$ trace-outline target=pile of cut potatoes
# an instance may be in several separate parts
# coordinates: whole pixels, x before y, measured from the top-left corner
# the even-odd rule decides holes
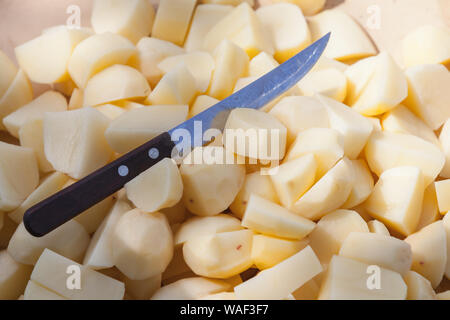
[[[0,251],[0,299],[49,300],[80,299],[207,299],[214,300],[259,299],[301,300],[318,299],[450,299],[450,43],[450,30],[442,26],[422,26],[401,39],[404,65],[399,67],[388,52],[379,52],[362,28],[348,15],[337,9],[323,10],[325,0],[280,0],[258,7],[253,0],[161,0],[156,10],[148,0],[94,0],[90,28],[51,27],[39,36],[15,48],[18,67],[0,50]],[[225,142],[217,139],[210,145],[196,148],[180,165],[167,158],[126,184],[124,188],[42,238],[31,237],[22,223],[25,210],[159,134],[196,115],[277,67],[329,31],[333,32],[327,50],[312,71],[293,88],[261,110],[237,109],[231,112],[226,129],[277,129],[277,151],[271,153],[280,164],[266,171],[265,157],[250,158],[247,150],[225,148]],[[200,155],[214,152],[256,162],[218,164],[187,161]],[[49,84],[54,88],[35,98],[30,83]],[[262,143],[260,148],[271,149],[274,144]]]

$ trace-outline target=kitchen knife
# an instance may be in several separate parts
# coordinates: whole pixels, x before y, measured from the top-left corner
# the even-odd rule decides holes
[[[213,128],[223,131],[229,113],[236,108],[250,108],[257,109],[261,108],[291,88],[309,72],[319,59],[326,47],[330,37],[329,33],[278,67],[247,86],[199,114],[174,128],[158,136],[73,184],[27,210],[24,216],[24,223],[25,227],[31,235],[38,237],[45,235],[121,189],[128,182],[163,159],[177,155],[181,145],[193,147],[209,142],[203,140],[204,133],[208,130]],[[177,143],[180,132],[188,132],[191,140]]]

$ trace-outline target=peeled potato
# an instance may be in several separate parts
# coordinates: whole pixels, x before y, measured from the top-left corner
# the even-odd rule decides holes
[[[323,104],[315,98],[312,97],[296,96],[283,97],[272,109],[268,112],[273,115],[287,128],[288,132],[287,141],[289,146],[294,141],[297,135],[302,131],[312,128],[328,128],[329,124],[327,112]]]
[[[324,36],[329,32],[331,32],[331,39],[324,53],[326,57],[344,61],[346,60],[362,58],[376,54],[376,49],[370,40],[358,24],[349,16],[345,13],[337,9],[324,11],[312,17],[308,20],[313,42]]]
[[[201,4],[196,7],[194,15],[192,21],[191,26],[184,45],[185,49],[189,52],[203,49],[203,44],[204,38],[209,31],[214,25],[228,14],[233,8],[233,7],[229,5],[222,4],[218,4],[216,0],[214,4],[209,4],[210,3],[203,0],[203,3],[208,3],[208,4]]]
[[[160,289],[152,296],[151,300],[190,300],[197,299],[201,298],[210,294],[216,293],[228,290],[230,286],[227,282],[219,280],[208,279],[200,277],[193,277],[180,280],[165,286]]]
[[[16,209],[33,191],[38,186],[39,180],[39,173],[37,163],[32,149],[17,146],[1,142],[0,143],[0,175],[1,179],[0,188],[0,210],[5,211],[10,211]]]
[[[158,212],[152,213],[147,213],[138,209],[134,209],[124,214],[119,220],[114,230],[113,239],[113,257],[116,267],[129,278],[133,280],[143,280],[156,275],[160,274],[165,270],[173,256],[173,240],[171,231],[169,225],[165,216]]]
[[[374,233],[360,232],[352,232],[346,237],[341,246],[339,253],[339,255],[372,265],[376,265],[399,273],[405,275],[410,269],[412,262],[412,254],[410,245],[407,243],[394,237]]]
[[[413,271],[409,271],[404,277],[405,282],[408,286],[408,290],[407,299],[410,300],[437,300],[436,294],[433,289],[429,280],[428,280],[419,274]]]
[[[50,84],[50,83],[67,81],[69,79],[68,70],[68,63],[73,52],[76,46],[85,39],[91,36],[92,32],[87,29],[72,29],[65,26],[58,26],[50,29],[38,37],[15,48],[15,52],[19,65],[33,82]]]
[[[225,98],[231,94],[238,78],[244,76],[247,71],[249,62],[249,58],[241,48],[228,40],[223,40],[214,52],[215,64],[215,69],[213,73],[209,89],[208,90],[208,95],[220,100]]]
[[[435,183],[435,187],[439,211],[443,214],[449,211],[450,211],[450,179],[445,180],[437,181]]]
[[[194,51],[186,54],[168,57],[166,58],[158,64],[158,68],[165,73],[167,73],[176,68],[177,68],[180,63],[184,63],[189,71],[193,76],[195,78],[197,90],[202,93],[208,89],[212,74],[214,70],[215,66],[215,62],[213,58],[210,53],[201,51]]]
[[[436,130],[450,118],[450,110],[447,103],[450,99],[450,91],[446,89],[450,86],[450,73],[443,65],[437,64],[429,64],[412,67],[406,70],[405,74],[408,80],[408,97],[403,103],[408,107],[428,125],[431,129]]]
[[[83,91],[77,88],[76,87],[73,91],[71,96],[69,100],[68,107],[69,110],[79,109],[83,107],[83,99],[84,101],[83,95]]]
[[[425,190],[423,199],[422,208],[418,225],[416,231],[417,231],[430,224],[436,221],[440,218],[436,193],[436,189],[434,184],[430,184]]]
[[[107,33],[94,35],[82,41],[74,50],[68,64],[68,70],[72,79],[79,88],[84,88],[91,77],[104,69],[116,64],[124,64],[128,62],[132,56],[137,55],[137,49],[129,40],[121,36],[107,32]]]
[[[270,54],[274,53],[272,42],[270,37],[266,32],[262,24],[253,10],[248,3],[244,2],[235,8],[227,15],[211,28],[204,38],[203,47],[210,52],[213,52],[220,44],[225,39],[226,39],[232,42],[244,50],[248,55],[251,58],[260,52],[264,51]]]
[[[197,86],[196,79],[187,67],[185,63],[181,63],[164,75],[147,98],[145,103],[155,105],[186,104],[190,104],[197,92]]]
[[[319,295],[319,300],[402,300],[406,299],[407,293],[407,286],[399,273],[383,268],[379,268],[378,276],[380,280],[380,287],[372,289],[368,286],[369,281],[372,274],[369,268],[371,265],[340,256],[334,256],[329,266],[324,280],[322,283]]]
[[[5,300],[12,300],[16,299],[23,293],[26,286],[31,273],[32,269],[31,267],[17,262],[10,256],[6,250],[2,250],[4,251],[0,251],[0,267],[2,271],[0,275],[0,299]]]
[[[168,208],[173,206],[180,201],[183,194],[183,185],[180,173],[176,164],[172,159],[165,158],[152,167],[143,172],[124,186],[130,201],[138,208],[147,212],[154,212],[164,208]]]
[[[174,239],[174,244],[177,245],[182,244],[198,236],[213,235],[217,233],[235,231],[243,229],[239,220],[229,215],[224,214],[220,214],[215,216],[209,217],[193,217],[184,222],[175,234]]]
[[[253,233],[249,230],[240,230],[206,235],[198,236],[186,241],[183,247],[183,256],[188,266],[198,275],[213,278],[218,278],[223,279],[231,277],[240,273],[246,270],[252,265],[251,254],[252,239]]]
[[[437,287],[441,281],[446,270],[447,258],[447,240],[446,231],[442,221],[437,221],[425,227],[419,231],[408,236],[405,240],[411,247],[413,255],[412,270],[417,272],[429,280],[433,288]]]
[[[41,172],[45,173],[54,171],[52,164],[48,161],[45,154],[44,145],[43,119],[37,119],[28,121],[22,125],[19,131],[19,139],[21,146],[33,149],[35,153],[39,168]]]
[[[334,255],[338,254],[342,244],[350,233],[355,232],[364,232],[368,233],[369,231],[367,224],[356,211],[348,210],[337,210],[327,215],[320,219],[315,228],[309,236],[310,244],[313,249],[316,253],[319,259],[323,265],[327,265],[332,257]]]
[[[448,279],[450,279],[450,260],[448,257],[450,257],[450,216],[448,213],[444,216],[443,221],[443,225],[445,229],[446,233],[447,240],[447,262],[445,270],[445,277]]]
[[[220,101],[216,99],[207,95],[199,95],[195,100],[190,109],[189,114],[189,118],[191,118],[202,112],[219,102]]]
[[[113,150],[120,153],[125,153],[141,145],[162,133],[165,132],[181,123],[187,119],[188,109],[188,105],[165,105],[163,106],[152,106],[131,110],[116,118],[109,126],[105,132],[106,139]]]
[[[29,121],[43,118],[45,112],[50,112],[67,111],[67,102],[64,96],[59,93],[55,91],[47,91],[40,96],[29,103],[23,106],[14,112],[10,114],[3,119],[3,123],[9,132],[15,137],[19,137],[19,130],[25,123]]]
[[[108,119],[113,120],[114,120],[120,116],[127,111],[127,110],[121,107],[111,104],[105,104],[95,107],[95,109],[103,113]]]
[[[25,289],[23,300],[67,300],[67,299],[54,292],[49,290],[37,283],[31,280],[30,280],[27,285]]]
[[[0,99],[6,91],[7,91],[14,79],[18,71],[17,67],[14,64],[4,52],[0,50],[0,68],[2,71],[0,78]]]
[[[409,67],[418,65],[439,63],[446,64],[450,63],[450,30],[448,27],[431,25],[425,25],[412,31],[403,39],[402,44],[403,61],[406,67]]]
[[[279,3],[259,8],[256,12],[257,16],[265,29],[269,34],[273,42],[275,54],[274,53],[274,58],[281,63],[287,60],[310,44],[311,38],[309,30],[301,9],[292,4],[286,3]],[[292,30],[296,30],[293,34]]]
[[[53,113],[46,113],[44,117],[44,142],[45,154],[48,160],[53,166],[57,170],[67,174],[73,178],[79,179],[106,164],[111,159],[111,151],[104,136],[104,133],[110,121],[98,111],[92,108],[84,108],[77,110]]]
[[[252,194],[251,196],[242,220],[242,226],[243,226],[262,234],[290,239],[301,240],[310,233],[315,228],[315,223],[309,220],[299,216],[280,206],[256,195]]]
[[[379,176],[385,171],[392,168],[400,166],[414,166],[420,168],[424,177],[424,185],[427,186],[432,182],[443,168],[445,161],[444,155],[440,149],[434,145],[424,140],[412,135],[403,134],[388,132],[374,132],[368,142],[365,149],[365,157],[372,172]]]
[[[164,40],[172,42],[178,45],[183,45],[189,26],[196,2],[196,0],[161,0],[159,3],[152,30],[152,36]]]
[[[280,300],[285,298],[322,271],[322,267],[314,252],[308,245],[307,247],[276,265],[262,271],[252,278],[233,288],[238,300]],[[297,271],[302,269],[302,273]],[[270,291],[266,289],[270,287]]]
[[[254,159],[263,160],[280,160],[284,157],[286,149],[286,144],[287,130],[274,116],[258,110],[243,108],[239,108],[231,111],[229,116],[225,125],[224,138],[225,146],[227,150],[236,154]],[[246,142],[247,138],[250,141]]]
[[[354,180],[352,189],[347,201],[343,204],[342,208],[352,208],[357,206],[364,202],[370,195],[373,191],[374,183],[373,176],[364,160],[361,159],[357,160],[350,160],[352,165]]]
[[[389,231],[383,223],[377,220],[372,220],[368,222],[367,222],[370,232],[377,234],[385,235],[388,236],[390,235]]]
[[[96,33],[99,34],[107,32],[110,32],[124,36],[134,43],[138,42],[141,38],[150,34],[153,24],[155,13],[154,9],[149,1],[143,0],[120,1],[108,0],[95,0],[93,6],[91,18],[91,23]]]
[[[279,64],[272,56],[265,52],[260,52],[260,53],[251,59],[249,65],[249,71],[248,69],[249,76],[254,77],[260,77],[271,71],[276,68]]]
[[[445,156],[445,163],[444,167],[440,173],[441,176],[445,178],[450,178],[450,120],[447,120],[442,128],[441,132],[439,136],[439,141],[440,143]]]
[[[299,88],[301,93],[306,96],[313,96],[316,94],[320,94],[328,97],[340,102],[344,101],[347,93],[347,79],[343,72],[332,68],[309,72],[297,85]]]
[[[227,154],[223,147],[197,147],[192,152],[183,162],[180,168],[184,186],[184,191],[183,200],[188,210],[197,215],[204,216],[208,216],[215,215],[225,210],[233,201],[243,184],[245,177],[245,168],[242,164],[237,164],[235,160],[231,163],[226,163]],[[204,161],[208,154],[215,154],[220,163],[208,163]],[[199,157],[201,161],[199,164],[195,160]]]
[[[90,239],[88,234],[82,225],[75,221],[71,220],[44,236],[39,238],[33,236],[27,231],[22,222],[17,228],[8,245],[8,253],[17,261],[24,264],[35,265],[43,251],[47,248],[68,258],[77,261],[81,260],[89,244]]]

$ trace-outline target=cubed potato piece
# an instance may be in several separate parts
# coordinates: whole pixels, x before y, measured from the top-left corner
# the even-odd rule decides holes
[[[196,79],[190,71],[185,63],[177,64],[176,67],[164,75],[153,90],[146,99],[145,103],[155,105],[162,104],[160,105],[181,104],[190,104],[197,93],[197,84]]]
[[[153,138],[185,121],[187,117],[189,107],[186,105],[163,105],[161,106],[152,106],[134,109],[127,112],[113,121],[111,123],[105,132],[106,139],[113,150],[119,153],[126,153],[152,139]]]
[[[370,215],[383,222],[388,226],[405,236],[415,232],[419,221],[422,208],[422,204],[425,187],[424,186],[424,179],[420,169],[416,167],[407,166],[397,167],[384,171],[377,182],[372,193],[364,204],[364,208],[368,211]]]
[[[15,300],[23,293],[26,286],[32,270],[32,267],[27,265],[21,264],[17,262],[10,256],[6,250],[2,250],[4,251],[0,251],[0,299],[3,300]]]
[[[204,37],[203,48],[212,53],[220,44],[225,39],[226,39],[232,42],[244,50],[251,59],[260,52],[264,51],[272,55],[274,51],[272,40],[270,36],[267,32],[255,13],[248,3],[244,2],[235,8],[227,15],[212,27]]]
[[[367,223],[368,227],[370,232],[373,233],[383,235],[390,236],[389,230],[386,227],[383,223],[377,220],[372,220],[368,222]]]
[[[149,82],[152,88],[155,87],[163,75],[163,71],[158,68],[158,64],[167,57],[176,55],[180,55],[184,53],[184,49],[170,42],[151,37],[143,37],[136,46],[138,51],[137,55],[131,58],[130,64],[140,70]]]
[[[435,183],[435,187],[439,211],[443,214],[449,211],[450,211],[450,179],[446,179],[448,180],[436,181]]]
[[[106,269],[114,266],[112,241],[115,226],[121,217],[127,212],[132,210],[131,206],[126,201],[117,201],[93,236],[88,248],[84,257],[83,265],[95,270],[100,269]]]
[[[271,169],[269,176],[271,180],[282,205],[287,208],[292,207],[295,202],[314,184],[316,175],[317,163],[313,154],[307,154],[296,159],[284,163],[278,167]]]
[[[127,294],[130,294],[134,299],[139,300],[147,300],[151,298],[156,291],[160,289],[161,285],[161,274],[150,278],[142,280],[131,280],[124,276],[122,277],[124,282]]]
[[[114,120],[120,116],[127,111],[127,110],[121,107],[111,104],[105,104],[101,105],[94,108],[99,111],[109,119],[112,120]]]
[[[67,300],[67,299],[52,291],[42,286],[34,281],[30,280],[27,285],[25,289],[24,296],[23,300],[52,300],[50,301],[59,300]]]
[[[18,71],[17,67],[14,64],[4,52],[0,50],[0,70],[2,70],[2,73],[0,77],[0,99],[8,89],[13,81]]]
[[[329,128],[329,122],[327,112],[324,106],[316,98],[300,96],[290,96],[283,98],[268,112],[273,115],[287,128],[288,132],[287,141],[289,146],[293,142],[298,134],[302,131],[312,128]]]
[[[108,0],[95,0],[93,6],[91,18],[91,23],[95,32],[99,34],[107,32],[118,34],[127,38],[134,43],[137,43],[141,38],[149,35],[152,29],[155,12],[154,8],[149,1],[145,0],[120,1]]]
[[[254,264],[260,271],[274,266],[305,248],[308,244],[308,239],[300,240],[289,240],[273,237],[258,234],[253,236],[251,255]]]
[[[425,25],[411,31],[402,41],[402,47],[403,61],[405,67],[409,67],[426,64],[436,64],[434,63],[450,64],[450,28],[443,26]]]
[[[245,175],[245,165],[237,164],[234,159],[232,163],[226,162],[227,153],[223,147],[197,147],[192,152],[183,162],[180,168],[181,175],[183,180],[184,190],[183,200],[188,210],[197,215],[204,216],[210,216],[218,214],[228,208],[235,198],[244,183]],[[208,163],[205,159],[207,155],[213,155],[219,162]],[[200,158],[200,163],[194,160]]]
[[[408,271],[404,276],[404,280],[408,288],[407,293],[407,300],[437,300],[436,294],[431,285],[430,281],[418,273],[413,271]]]
[[[219,101],[220,100],[214,98],[207,95],[199,95],[195,100],[190,109],[189,114],[189,118],[191,118],[204,111],[210,107],[218,103]]]
[[[279,64],[272,56],[265,52],[260,52],[260,53],[251,59],[249,65],[249,71],[248,69],[249,76],[254,77],[261,77],[274,69],[279,66]]]
[[[332,99],[319,95],[318,98],[326,108],[328,115],[329,123],[331,128],[336,130],[343,136],[344,142],[344,154],[351,159],[356,159],[363,149],[370,137],[373,131],[373,126],[370,121],[347,106]]]
[[[249,63],[249,59],[243,50],[235,44],[228,40],[223,40],[214,52],[215,64],[215,69],[213,73],[209,89],[208,90],[208,95],[221,100],[231,94],[238,78],[243,77],[247,72]]]
[[[445,157],[442,151],[436,146],[422,139],[412,135],[388,132],[374,132],[368,142],[365,149],[365,157],[372,172],[379,176],[385,171],[392,168],[400,166],[415,166],[421,169],[424,177],[424,185],[427,186],[434,180],[443,168],[445,161]]]
[[[48,249],[45,249],[35,266],[31,275],[31,280],[68,299],[73,300],[122,300],[125,292],[125,288],[123,283],[93,270],[88,267],[79,264],[56,253]],[[70,276],[67,271],[70,266],[79,268],[81,277],[81,285],[79,290],[73,290],[67,286],[67,281]]]
[[[211,278],[216,278],[225,279],[236,275],[246,270],[252,266],[251,252],[253,232],[249,230],[239,230],[237,231],[224,232],[213,234],[205,235],[194,237],[186,241],[183,246],[183,255],[186,263],[195,274]]]
[[[152,36],[156,38],[172,42],[173,43],[182,46],[185,40],[190,24],[196,3],[196,0],[160,0],[152,30]]]
[[[256,232],[272,236],[285,238],[289,239],[300,240],[307,236],[314,229],[316,224],[309,220],[295,214],[280,206],[254,194],[251,194],[249,200],[242,222],[242,226],[249,228]]]
[[[59,172],[55,172],[46,177],[40,184],[21,204],[18,208],[8,214],[11,219],[18,224],[22,223],[23,216],[26,210],[27,210],[39,202],[49,197],[62,189],[69,179],[65,174]]]
[[[424,227],[440,219],[435,185],[432,183],[425,189],[424,194],[422,206],[422,210],[420,216],[419,222],[416,231],[418,231]]]
[[[251,194],[255,194],[270,201],[274,203],[279,203],[278,197],[275,189],[269,175],[264,175],[259,172],[254,172],[246,175],[244,184],[239,192],[230,206],[231,212],[239,218],[242,218],[244,214],[246,208]]]
[[[20,129],[25,123],[29,121],[43,118],[45,112],[58,112],[67,110],[67,102],[64,96],[55,91],[47,91],[37,98],[7,116],[3,119],[3,123],[6,128],[14,137],[18,138]]]
[[[300,7],[300,8],[305,15],[310,16],[315,14],[321,11],[325,5],[326,1],[327,0],[270,0],[267,2],[271,3],[276,2],[274,3],[281,2],[287,2],[292,3]]]
[[[374,233],[360,232],[352,232],[346,237],[341,246],[339,253],[339,255],[365,263],[369,265],[376,265],[399,273],[404,276],[410,269],[412,262],[412,255],[411,246],[407,243],[394,237]]]
[[[312,154],[315,156],[317,163],[316,179],[323,177],[344,155],[344,138],[337,130],[328,128],[311,128],[300,132],[297,136],[295,140],[291,145],[284,160],[285,162],[290,161],[306,154]]]
[[[402,105],[400,105],[395,108],[389,112],[384,115],[382,119],[382,126],[384,131],[408,134],[415,135],[438,146],[439,146],[439,142],[437,137],[433,130],[428,127],[422,120],[412,113],[409,109]]]
[[[161,209],[172,207],[180,201],[183,194],[183,185],[180,173],[176,164],[172,159],[165,158],[152,167],[143,172],[125,185],[126,192],[129,199],[138,208],[147,212],[155,212]]]
[[[156,275],[160,274],[165,270],[173,256],[173,243],[172,232],[165,216],[159,212],[151,213],[147,213],[135,208],[121,216],[114,229],[112,245],[113,247],[113,259],[117,268],[129,278],[133,280],[143,280]]]
[[[20,145],[24,147],[32,149],[34,151],[38,165],[40,171],[44,173],[55,171],[53,167],[46,157],[44,147],[43,119],[36,119],[28,121],[22,125],[19,131],[19,137]]]
[[[364,232],[368,233],[369,231],[367,224],[356,211],[350,210],[337,210],[320,219],[315,228],[309,236],[310,244],[313,249],[316,253],[319,259],[323,265],[327,265],[333,255],[338,254],[342,244],[350,233],[355,232]]]
[[[8,245],[8,253],[18,262],[29,265],[35,265],[45,248],[49,249],[70,259],[80,262],[89,244],[90,239],[89,235],[81,224],[73,220],[71,220],[44,236],[39,238],[33,236],[27,231],[22,222],[17,228]]]
[[[72,79],[76,84],[78,88],[85,88],[86,84],[91,77],[104,69],[116,64],[126,64],[130,59],[132,57],[137,54],[137,49],[129,40],[121,36],[107,32],[107,33],[94,35],[82,41],[75,49],[69,61],[68,68],[69,73]]]
[[[351,105],[351,107],[360,113],[367,116],[373,116],[385,113],[395,107],[407,97],[408,93],[408,84],[405,76],[403,72],[390,55],[387,52],[383,52],[374,58],[373,72],[369,80],[359,96]],[[362,68],[361,72],[368,72]]]
[[[352,165],[354,178],[353,186],[350,195],[347,200],[342,207],[345,208],[353,208],[359,205],[365,201],[369,197],[373,190],[374,186],[374,180],[372,174],[369,169],[365,161],[361,159],[357,160],[350,160]]]
[[[39,173],[37,163],[32,149],[21,147],[5,143],[0,141],[0,210],[5,211],[10,211],[16,209],[33,191],[39,185]]]
[[[404,300],[407,296],[407,286],[399,273],[383,268],[375,269],[376,271],[371,271],[369,264],[364,263],[340,256],[333,256],[325,277],[322,283],[319,295],[319,300]],[[381,281],[377,284],[376,277]],[[373,282],[371,277],[375,277]],[[374,285],[374,289],[372,287],[368,285]],[[379,284],[379,287],[375,286]]]
[[[261,7],[256,11],[256,14],[268,34],[269,34],[274,46],[274,58],[281,63],[289,59],[309,45],[311,42],[311,36],[304,16],[301,9],[293,4],[287,3],[276,3],[272,5]],[[295,33],[291,31],[295,29]]]
[[[212,4],[201,4],[196,7],[194,15],[192,21],[191,26],[184,45],[185,49],[189,52],[195,51],[203,49],[203,42],[206,35],[209,31],[216,23],[222,19],[229,13],[230,13],[233,7],[229,5],[217,4],[217,0]],[[203,1],[203,3],[209,3],[204,1]]]
[[[95,106],[120,100],[143,98],[147,97],[151,91],[149,84],[143,75],[135,69],[131,67],[123,65],[114,65],[96,74],[87,82],[84,94],[83,106],[86,107],[91,106]]]
[[[24,70],[28,77],[34,82],[47,84],[69,80],[68,67],[69,60],[77,45],[84,40],[92,35],[92,31],[85,29],[70,28],[65,26],[60,26],[49,29],[40,36],[21,45],[15,48],[16,57],[20,67]]]
[[[347,93],[345,103],[350,106],[354,104],[359,98],[372,79],[374,73],[375,73],[377,64],[380,59],[376,56],[375,56],[362,59],[349,66],[344,72],[347,78]]]
[[[440,173],[440,176],[444,178],[450,178],[450,119],[448,119],[442,128],[441,132],[439,136],[439,140],[440,144],[445,156],[445,163],[444,167]]]
[[[272,115],[259,110],[244,108],[238,108],[231,111],[226,122],[224,132],[224,143],[227,150],[241,156],[261,160],[279,160],[283,159],[286,151],[287,130],[285,126]]]
[[[230,289],[230,286],[227,282],[219,280],[208,279],[200,277],[192,277],[177,281],[168,285],[164,286],[160,289],[152,296],[151,300],[190,300],[197,299],[201,298],[210,294],[218,293]]]
[[[306,248],[279,263],[273,267],[263,270],[254,277],[233,288],[238,300],[279,300],[283,299],[309,281],[323,270],[321,265],[317,257],[311,247],[307,246]]]
[[[313,71],[306,75],[297,85],[299,88],[302,95],[309,96],[313,96],[316,94],[320,94],[333,99],[340,102],[343,102],[346,96],[347,92],[347,78],[343,72],[333,68],[329,68],[316,71]]]
[[[446,89],[450,86],[450,72],[443,65],[437,64],[430,64],[412,67],[407,69],[405,73],[408,80],[408,96],[403,103],[409,108],[428,125],[431,129],[436,130],[450,118],[450,110],[448,107],[448,101],[450,101],[450,91]]]
[[[410,244],[413,255],[412,270],[420,274],[429,280],[433,288],[437,287],[441,281],[445,272],[447,263],[447,239],[446,232],[443,221],[437,221],[425,227],[419,231],[408,236],[404,241]]]
[[[46,157],[56,170],[67,174],[73,178],[80,179],[104,165],[111,159],[112,152],[104,136],[106,130],[109,124],[109,120],[100,112],[92,108],[84,108],[75,110],[54,113],[46,113],[44,117],[44,148]]]
[[[16,75],[14,79],[8,88],[5,92],[0,98],[0,130],[4,129],[3,122],[3,118],[23,106],[32,101],[33,97],[33,93],[31,85],[27,77],[23,71],[19,70]]]
[[[168,57],[163,60],[158,64],[158,68],[165,73],[167,73],[177,68],[180,63],[184,63],[187,68],[194,78],[195,78],[197,91],[203,93],[208,89],[212,74],[215,68],[215,62],[211,54],[207,52],[201,51],[194,51],[185,54],[174,56]]]
[[[352,18],[342,11],[338,9],[324,11],[308,19],[309,26],[313,42],[326,35],[329,31],[332,33],[330,41],[324,53],[326,57],[344,61],[354,59],[358,59],[377,54],[376,49],[368,37],[357,23]]]
[[[328,213],[341,207],[347,200],[352,190],[354,182],[354,175],[351,162],[347,158],[343,158],[319,180],[292,206],[291,211],[312,220],[317,220],[319,219]]]
[[[83,91],[77,88],[76,87],[73,91],[71,96],[69,100],[68,107],[69,110],[79,109],[83,107],[83,103],[84,99]]]
[[[243,229],[240,220],[232,216],[225,214],[218,214],[220,215],[209,217],[193,217],[184,222],[175,234],[174,237],[174,244],[176,245],[183,244],[188,241],[198,236],[213,235],[217,233],[236,231]]]

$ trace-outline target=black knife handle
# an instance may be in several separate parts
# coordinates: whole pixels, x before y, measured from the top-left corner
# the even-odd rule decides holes
[[[27,210],[24,216],[24,226],[32,236],[40,237],[45,235],[121,189],[125,184],[133,179],[141,173],[154,165],[164,158],[170,158],[175,145],[171,138],[170,134],[166,132],[158,136],[146,143],[105,166],[101,168],[75,183],[39,203]]]

